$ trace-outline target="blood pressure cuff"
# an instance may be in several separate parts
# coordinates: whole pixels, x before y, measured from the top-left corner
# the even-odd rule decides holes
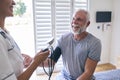
[[[54,52],[50,54],[49,59],[50,57],[53,61],[57,62],[61,54],[61,49],[58,47],[56,47],[54,51],[52,51]]]

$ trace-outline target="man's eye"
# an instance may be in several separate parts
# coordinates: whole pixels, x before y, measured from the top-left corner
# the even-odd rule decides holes
[[[77,18],[78,21],[84,21],[80,18]]]
[[[73,20],[81,21],[85,21],[83,19],[79,18],[73,18]]]

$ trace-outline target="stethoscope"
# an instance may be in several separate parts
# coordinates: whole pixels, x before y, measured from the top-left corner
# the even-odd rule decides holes
[[[10,51],[14,49],[14,47],[13,43],[9,37],[4,33],[6,32],[1,31],[0,33],[5,39],[9,46],[8,51]]]

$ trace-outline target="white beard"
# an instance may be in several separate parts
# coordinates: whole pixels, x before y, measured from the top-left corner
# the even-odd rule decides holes
[[[86,31],[86,25],[82,26],[84,27],[81,27],[76,31],[72,30],[73,34],[80,34],[85,31]],[[78,25],[72,24],[72,28],[77,27],[79,27]]]

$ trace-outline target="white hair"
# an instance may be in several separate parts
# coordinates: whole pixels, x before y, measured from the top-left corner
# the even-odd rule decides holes
[[[90,15],[88,11],[84,9],[79,9],[77,10],[76,10],[74,14],[77,12],[84,12],[86,17],[86,22],[90,21]]]

